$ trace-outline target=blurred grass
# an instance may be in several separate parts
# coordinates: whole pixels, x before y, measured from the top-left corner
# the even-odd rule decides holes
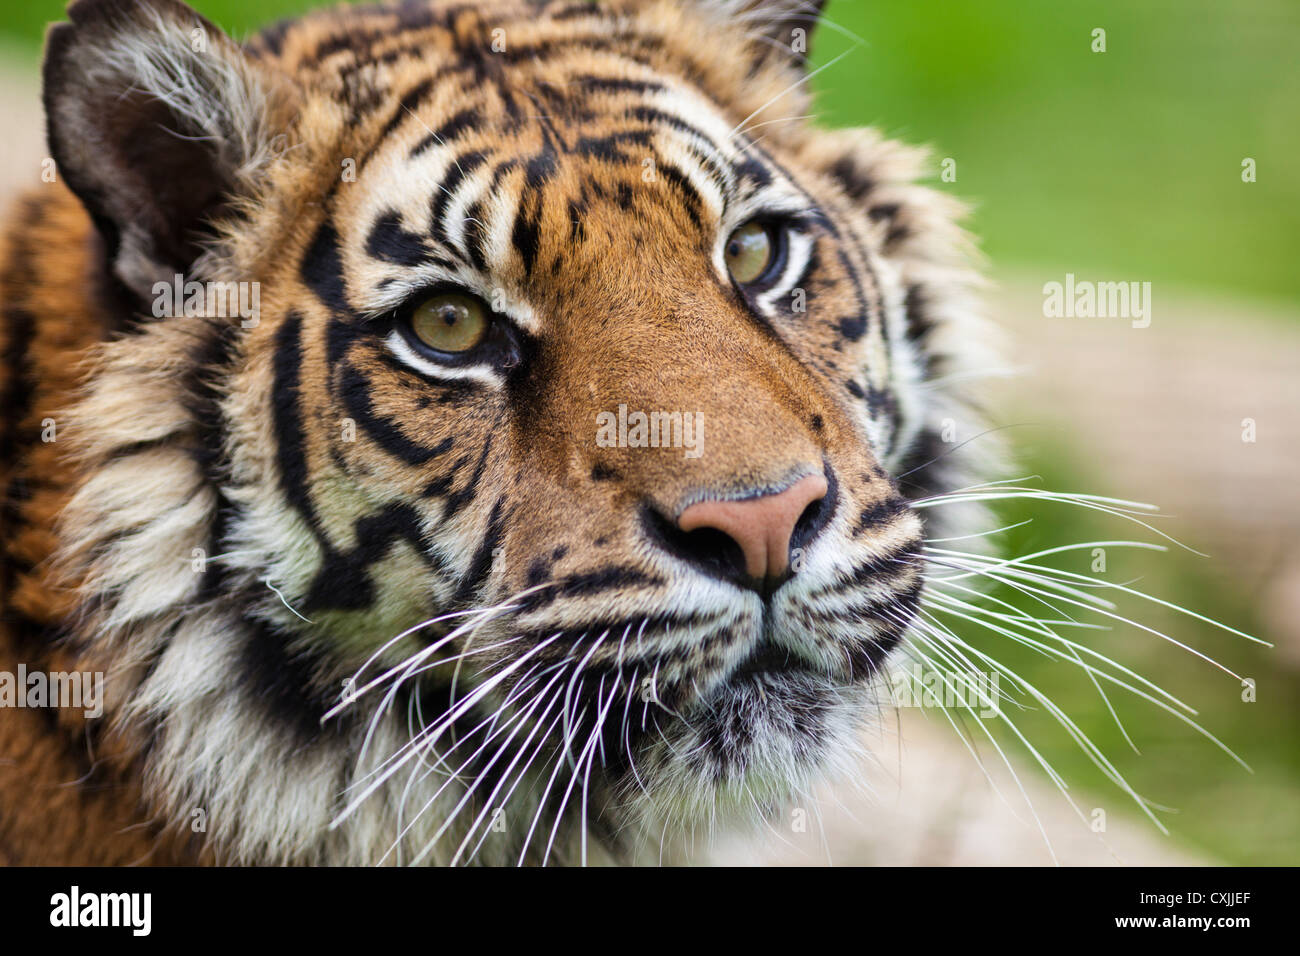
[[[908,139],[933,144],[937,155],[957,160],[957,182],[944,186],[977,203],[975,227],[993,261],[1093,274],[1113,280],[1170,281],[1246,294],[1300,299],[1300,179],[1295,175],[1300,148],[1300,5],[1292,0],[1259,0],[1229,4],[1205,0],[1055,0],[1049,4],[1015,0],[926,0],[831,0],[830,18],[867,42],[818,77],[826,120],[835,125],[872,124]],[[853,43],[825,26],[816,37],[817,59],[826,63]],[[1242,158],[1257,160],[1258,182],[1241,182]],[[1092,29],[1106,29],[1107,52],[1091,53]]]
[[[854,46],[853,51],[813,79],[824,121],[836,125],[875,125],[957,161],[957,181],[944,187],[977,204],[973,227],[997,265],[1115,280],[1166,282],[1300,302],[1300,123],[1300,4],[1292,0],[1253,0],[1232,4],[1203,0],[1055,0],[1049,3],[1026,0],[830,0],[827,18],[866,42],[860,46],[833,27],[822,26],[814,39],[814,63],[822,65]],[[192,5],[237,37],[279,18],[324,5],[312,0],[196,0]],[[46,22],[62,17],[63,0],[30,0],[0,8],[0,36],[36,50]],[[1257,160],[1258,182],[1241,182],[1242,158]],[[1106,29],[1107,53],[1090,52],[1095,27]]]

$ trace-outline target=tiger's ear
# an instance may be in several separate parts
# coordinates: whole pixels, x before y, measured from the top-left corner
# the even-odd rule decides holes
[[[43,78],[48,144],[61,176],[85,205],[105,239],[116,277],[139,296],[145,296],[155,281],[187,271],[200,252],[205,225],[249,185],[274,156],[279,125],[293,114],[288,83],[250,61],[235,43],[206,20],[177,0],[78,0],[68,7],[69,22],[53,26],[47,36]]]
[[[795,63],[801,66],[805,64],[809,53],[811,35],[821,16],[826,0],[704,0],[722,7],[726,12],[740,21],[755,35],[762,37],[762,41],[777,50],[786,52]]]

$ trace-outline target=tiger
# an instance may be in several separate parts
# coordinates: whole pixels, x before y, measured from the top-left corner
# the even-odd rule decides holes
[[[13,202],[0,249],[4,486],[1,672],[101,674],[103,715],[67,706],[0,709],[0,861],[10,864],[532,865],[652,862],[695,833],[753,829],[823,781],[859,773],[862,738],[888,705],[881,677],[925,608],[925,540],[961,532],[976,511],[916,506],[992,472],[989,452],[943,439],[944,422],[977,422],[981,403],[966,383],[997,340],[980,309],[981,263],[960,202],[932,180],[928,153],[868,129],[825,129],[812,117],[807,38],[820,23],[822,0],[415,0],[317,10],[236,41],[178,0],[75,0],[47,35],[42,78],[51,174]]]

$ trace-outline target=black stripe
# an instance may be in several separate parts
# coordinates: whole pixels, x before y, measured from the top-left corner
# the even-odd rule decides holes
[[[393,114],[385,124],[376,140],[376,147],[372,147],[372,151],[402,124],[406,117],[415,111],[432,90],[433,86],[433,78],[427,78],[403,96]]]
[[[33,313],[22,307],[7,305],[4,310],[4,321],[9,336],[0,363],[5,375],[4,388],[0,396],[0,414],[4,415],[0,427],[0,458],[6,465],[17,464],[21,445],[20,430],[30,410],[32,396],[35,386],[31,375],[29,354],[36,335],[36,321]]]
[[[344,283],[338,236],[332,225],[326,220],[320,226],[300,265],[300,274],[304,283],[324,304],[338,312],[350,313]]]
[[[202,471],[207,487],[217,491],[217,507],[209,533],[208,554],[222,554],[226,533],[233,519],[235,506],[222,490],[228,482],[229,467],[225,456],[226,422],[222,406],[224,395],[220,385],[237,357],[240,337],[236,326],[230,323],[209,324],[206,339],[193,349],[189,357],[192,364],[187,374],[184,403],[197,431],[198,440],[188,453]],[[207,561],[198,594],[202,600],[223,591],[227,568],[222,562]]]
[[[576,3],[556,10],[548,11],[548,18],[554,21],[560,21],[585,17],[604,17],[605,13],[593,0],[587,2]]]
[[[525,164],[525,177],[519,200],[511,235],[513,245],[520,256],[524,267],[525,274],[531,274],[540,252],[540,223],[544,199],[541,190],[550,180],[556,168],[556,158],[550,146],[545,150],[530,158]]]
[[[528,209],[528,204],[521,200],[520,207],[517,211],[511,234],[512,244],[521,257],[525,274],[531,274],[540,250],[540,208]],[[540,207],[540,202],[532,204],[536,207]]]
[[[529,594],[522,601],[524,612],[534,612],[564,598],[584,597],[633,586],[655,587],[664,584],[662,579],[633,566],[622,565],[605,567],[592,571],[576,573]]]
[[[740,165],[728,164],[724,166],[717,143],[702,130],[679,117],[652,107],[637,107],[629,110],[627,115],[656,126],[666,126],[699,141],[688,143],[690,154],[707,168],[716,183],[726,189],[731,182],[741,178],[742,170],[755,170],[752,177],[761,186],[766,186],[772,177],[764,166],[752,157],[747,157]],[[702,152],[701,143],[708,148],[708,152]]]
[[[499,187],[502,180],[509,173],[518,167],[519,163],[517,159],[511,158],[502,162],[494,169],[490,187],[490,191],[495,192]]]
[[[349,346],[362,334],[372,334],[368,327],[352,323],[336,317],[331,317],[328,322],[326,330],[326,354],[327,364],[330,369],[339,368]]]
[[[494,551],[500,546],[504,536],[504,497],[499,497],[494,505],[490,516],[486,533],[475,553],[452,599],[453,605],[462,605],[473,597],[483,585],[492,569]]]
[[[935,353],[927,348],[928,342],[936,323],[928,312],[928,301],[923,287],[918,283],[912,283],[906,290],[904,302],[904,310],[908,340],[920,345],[923,358],[924,379],[931,379],[935,374],[939,360]]]
[[[807,608],[801,611],[801,620],[823,624],[859,624],[870,621],[885,621],[890,620],[885,612],[909,607],[917,602],[924,585],[924,576],[918,573],[909,574],[907,569],[900,566],[894,578],[876,583],[884,583],[896,589],[891,593],[882,597],[871,597],[837,608],[827,610]],[[853,594],[846,595],[852,600]]]
[[[443,222],[444,215],[454,196],[456,190],[463,181],[487,159],[482,151],[472,151],[454,160],[446,179],[442,182],[435,195],[431,208],[431,222],[430,227],[433,234],[440,239],[445,238],[447,231]]]
[[[328,672],[323,657],[265,622],[255,618],[248,620],[252,629],[242,649],[241,666],[247,699],[293,732],[302,746],[315,742],[326,735],[337,739],[350,719],[345,716],[323,724],[324,716],[338,700],[335,690],[322,685],[322,675]]]
[[[876,529],[891,522],[895,517],[907,510],[907,504],[905,500],[899,497],[892,497],[875,503],[861,511],[858,521],[850,535],[855,536],[869,529]]]
[[[557,658],[565,656],[571,648],[581,642],[584,650],[590,650],[590,643],[608,632],[605,638],[611,648],[616,648],[626,631],[629,649],[634,649],[637,635],[652,636],[673,629],[681,629],[710,623],[714,618],[698,613],[664,612],[650,617],[636,616],[624,618],[592,620],[573,627],[556,627],[536,626],[522,633],[518,639],[526,646],[537,644],[556,636],[552,644],[559,648],[553,652]],[[692,654],[697,648],[690,646],[654,654],[657,660],[668,659],[679,653]],[[594,662],[588,664],[589,671],[595,672],[601,665]],[[623,663],[624,669],[630,662],[630,658]]]
[[[412,466],[421,466],[450,449],[455,441],[450,436],[431,447],[413,441],[404,434],[394,422],[376,415],[371,404],[370,382],[355,365],[349,362],[343,366],[340,378],[339,393],[349,414],[366,433],[384,450]]]
[[[0,599],[6,599],[18,583],[18,577],[25,570],[9,551],[18,527],[24,523],[23,508],[29,496],[27,480],[28,463],[24,460],[28,445],[36,439],[35,435],[22,431],[30,411],[36,386],[30,353],[37,334],[36,314],[13,302],[27,291],[38,288],[39,280],[32,261],[34,253],[30,243],[13,243],[11,260],[6,265],[0,287],[5,299],[3,318],[7,333],[7,342],[0,363],[4,373],[3,390],[0,394],[0,463],[12,469],[0,506],[0,533],[3,537],[5,553],[0,561]],[[43,628],[27,624],[22,616],[7,610],[7,616],[13,616],[11,635],[21,645],[43,639]],[[23,222],[35,221],[41,213],[39,203],[33,199],[23,206]]]
[[[307,613],[321,609],[364,610],[373,606],[376,600],[375,587],[370,572],[371,566],[386,557],[394,543],[404,540],[427,563],[428,558],[419,535],[420,515],[407,503],[394,503],[377,512],[355,521],[353,539],[358,543],[351,551],[343,552],[329,548],[325,550],[321,566],[303,603],[303,610]]]
[[[874,303],[876,310],[873,314],[868,301],[861,277],[854,268],[843,246],[837,246],[835,251],[842,268],[849,277],[852,285],[858,311],[856,316],[841,320],[840,327],[841,334],[853,341],[860,339],[865,332],[873,316],[883,315],[883,304],[879,299]],[[874,273],[867,269],[879,296],[879,287]],[[859,322],[862,326],[859,332]]]
[[[487,272],[486,252],[488,240],[486,230],[486,226],[483,220],[485,210],[483,201],[479,199],[472,203],[466,210],[466,220],[464,230],[464,245],[467,253],[473,265],[481,271]]]
[[[550,180],[556,170],[556,159],[553,149],[548,145],[545,149],[529,159],[525,166],[525,173],[524,190],[531,192],[536,192],[543,188]]]
[[[866,332],[868,321],[866,315],[860,315],[844,317],[839,320],[837,325],[840,335],[850,341],[859,341]]]
[[[583,75],[573,78],[572,83],[581,87],[584,92],[632,93],[646,94],[663,92],[665,88],[660,82],[647,81],[590,75]]]
[[[679,117],[654,107],[646,106],[638,106],[629,110],[626,115],[652,125],[669,127],[703,141],[715,154],[720,152],[719,146],[711,137],[694,125]],[[749,162],[754,163],[770,179],[764,168],[754,160],[750,159]]]
[[[272,414],[276,437],[276,454],[281,488],[289,502],[307,521],[314,532],[319,533],[315,508],[309,493],[309,476],[305,445],[306,440],[302,422],[300,385],[302,316],[292,311],[276,333],[273,360],[273,375]]]
[[[660,161],[657,165],[657,172],[677,188],[682,194],[686,202],[684,209],[694,226],[698,229],[702,224],[700,209],[703,203],[701,198],[690,181],[681,170],[672,164]]]
[[[413,159],[435,145],[446,145],[452,142],[462,133],[475,127],[480,119],[478,111],[470,107],[455,114],[435,130],[431,131],[410,150],[409,158]]]
[[[475,499],[493,442],[493,436],[490,432],[479,457],[471,477],[460,490],[451,492],[445,501],[441,520],[445,521],[453,516],[464,506]],[[425,488],[427,494],[430,488]]]
[[[427,262],[430,258],[430,252],[425,245],[425,236],[407,231],[402,227],[400,213],[394,210],[387,210],[372,226],[366,242],[366,252],[374,258],[404,266],[413,267]]]
[[[942,479],[944,461],[954,450],[954,445],[943,441],[939,433],[927,428],[919,434],[898,465],[899,485],[904,486],[914,499],[926,497],[947,490]]]
[[[842,157],[833,164],[829,171],[832,177],[836,179],[852,200],[863,201],[876,187],[876,183],[864,172],[859,168],[854,156],[850,154]]]
[[[768,168],[752,156],[746,155],[744,159],[733,167],[738,179],[750,178],[761,188],[771,184],[772,177]]]
[[[833,593],[837,593],[854,586],[861,586],[877,582],[883,575],[894,575],[910,567],[914,568],[919,566],[916,560],[920,555],[920,540],[913,540],[901,545],[897,546],[885,554],[871,558],[854,568],[847,577],[820,588],[808,596],[808,601]]]
[[[597,137],[582,137],[574,145],[573,152],[580,156],[612,162],[630,163],[632,159],[618,147],[622,144],[630,144],[649,148],[652,140],[652,133],[646,129],[619,132]]]

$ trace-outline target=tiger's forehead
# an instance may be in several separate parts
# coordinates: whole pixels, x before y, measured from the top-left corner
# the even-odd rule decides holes
[[[611,53],[599,63],[522,65],[505,80],[469,89],[460,79],[441,76],[437,68],[399,99],[391,117],[357,162],[357,178],[336,190],[332,211],[342,243],[343,260],[363,312],[382,312],[397,305],[414,290],[441,281],[463,285],[488,298],[521,300],[540,271],[557,269],[553,247],[577,254],[602,213],[651,225],[656,242],[707,255],[716,239],[756,212],[805,212],[808,202],[797,187],[720,108],[688,84]]]

